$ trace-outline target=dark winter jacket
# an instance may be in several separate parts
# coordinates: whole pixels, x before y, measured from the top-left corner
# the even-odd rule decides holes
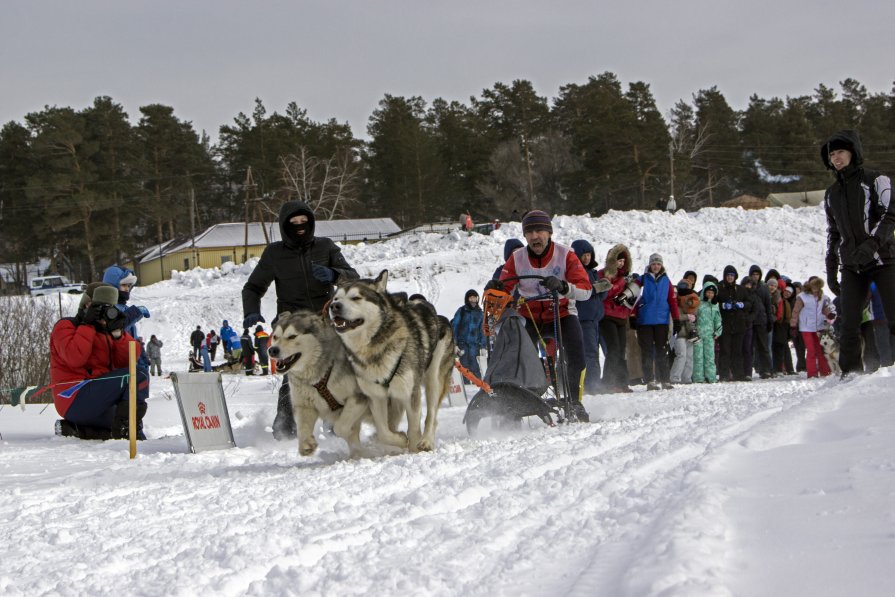
[[[740,281],[740,286],[745,292],[750,304],[749,308],[745,309],[746,315],[745,323],[748,328],[756,324],[756,314],[763,311],[763,306],[760,298],[754,288],[754,282],[751,278],[747,276]]]
[[[729,284],[726,279],[726,274],[732,272],[736,281],[737,271],[731,266],[727,266],[724,271],[724,279],[718,285],[718,292],[716,302],[720,309],[723,324],[723,328],[726,333],[736,334],[745,333],[749,312],[753,307],[746,290],[735,282]]]
[[[477,305],[473,308],[469,303],[469,298],[475,291],[469,290],[464,297],[464,305],[457,310],[451,322],[454,338],[457,346],[467,351],[476,351],[487,346],[483,332],[482,325],[484,315],[482,309]]]
[[[302,309],[308,309],[319,312],[334,293],[334,283],[343,280],[358,279],[358,274],[345,260],[338,246],[330,238],[314,238],[315,216],[307,205],[299,201],[290,201],[283,204],[279,214],[279,226],[282,240],[271,243],[264,250],[256,266],[242,290],[243,310],[245,315],[260,313],[261,299],[273,281],[276,285],[277,303],[277,313]],[[322,282],[313,276],[312,268],[314,264],[331,268],[336,274],[335,282]],[[294,233],[289,219],[297,215],[307,215],[309,231],[301,237]]]
[[[190,342],[192,347],[199,348],[203,344],[205,337],[203,333],[200,329],[196,329],[191,333],[190,338]]]
[[[504,266],[504,264],[510,257],[515,250],[524,246],[524,243],[518,239],[514,238],[510,238],[505,241],[503,252],[503,263],[497,267],[492,277],[493,280],[499,280],[501,272]]]
[[[256,329],[254,336],[254,348],[259,356],[259,358],[263,364],[267,362],[268,346],[270,337],[268,333],[262,329]]]
[[[774,315],[771,303],[770,293],[765,283],[761,279],[761,270],[756,264],[750,267],[749,274],[751,278],[753,272],[759,273],[759,282],[753,282],[753,287],[752,291],[755,295],[756,299],[751,318],[752,325],[767,328],[769,322],[774,322]]]
[[[604,315],[604,307],[603,302],[608,292],[597,293],[595,289],[591,294],[590,298],[584,301],[577,301],[576,304],[579,320],[584,321],[592,321],[597,322],[601,321]],[[579,260],[584,253],[591,253],[591,262],[585,267],[592,285],[597,281],[597,272],[596,268],[597,262],[593,247],[587,240],[574,240],[571,245]]]
[[[125,332],[117,339],[107,333],[97,331],[94,325],[82,323],[80,315],[78,317],[61,319],[55,325],[50,335],[50,378],[53,389],[55,407],[60,416],[64,417],[73,400],[74,396],[83,384],[66,382],[77,382],[94,378],[106,374],[113,370],[127,367],[129,363],[129,342],[135,339]],[[143,356],[138,342],[137,357]]]
[[[863,168],[863,150],[858,132],[853,130],[843,130],[834,134],[821,148],[821,154],[824,165],[829,169],[834,169],[829,158],[830,148],[847,148],[852,154],[852,162],[840,171],[835,172],[836,182],[826,190],[824,205],[827,221],[827,245],[826,264],[828,275],[840,268],[858,272],[878,265],[895,263],[895,241],[892,236],[895,231],[895,206],[891,201],[891,182],[889,177]],[[876,247],[874,258],[870,263],[858,263],[857,248],[868,239]]]

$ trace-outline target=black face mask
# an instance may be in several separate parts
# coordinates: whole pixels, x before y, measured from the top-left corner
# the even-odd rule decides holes
[[[306,222],[301,224],[289,224],[292,232],[297,239],[304,239],[309,234],[310,230],[310,222]]]
[[[125,291],[119,290],[118,296],[118,300],[119,304],[125,304],[129,299],[130,292],[129,291]]]

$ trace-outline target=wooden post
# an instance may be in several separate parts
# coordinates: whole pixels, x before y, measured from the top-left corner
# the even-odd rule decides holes
[[[130,459],[136,458],[136,433],[137,435],[136,398],[137,383],[136,374],[136,349],[137,343],[134,339],[129,342],[129,433]]]

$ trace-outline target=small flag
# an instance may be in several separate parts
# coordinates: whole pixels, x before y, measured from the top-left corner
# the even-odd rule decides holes
[[[10,390],[10,404],[13,406],[19,405],[23,410],[26,403],[31,398],[42,392],[39,386],[28,386],[26,387],[14,388]]]

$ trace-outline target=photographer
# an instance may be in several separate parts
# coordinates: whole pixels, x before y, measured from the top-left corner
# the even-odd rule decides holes
[[[76,317],[59,319],[50,336],[50,356],[51,378],[56,410],[63,419],[57,422],[57,434],[85,439],[116,439],[128,437],[128,402],[129,342],[134,339],[124,330],[128,318],[117,307],[118,289],[107,284],[93,283],[88,286],[83,296]],[[137,439],[145,439],[142,429],[142,421],[147,409],[148,377],[144,371],[137,371]],[[138,346],[137,357],[142,353]]]

